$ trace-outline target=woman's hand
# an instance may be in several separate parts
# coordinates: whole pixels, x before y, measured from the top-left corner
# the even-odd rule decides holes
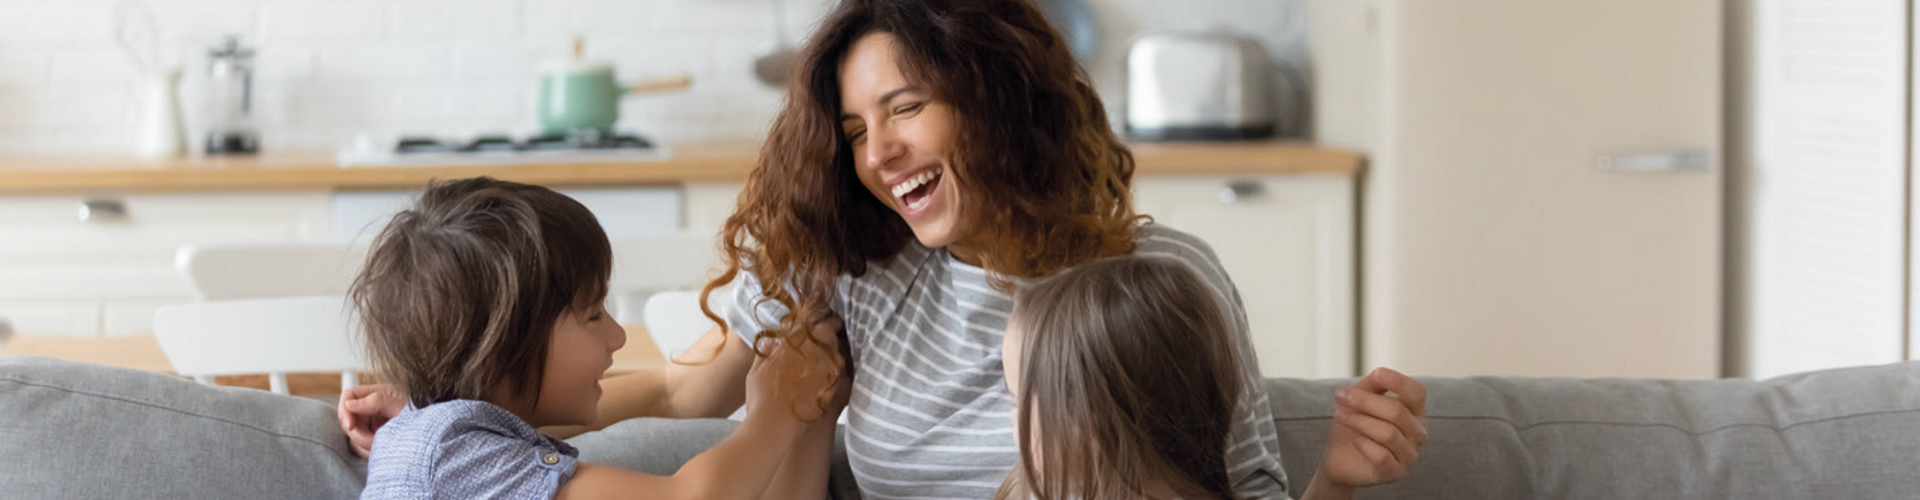
[[[390,384],[377,384],[344,389],[336,411],[342,427],[348,436],[353,449],[362,459],[369,456],[375,432],[389,420],[399,415],[406,405],[406,398]]]
[[[749,414],[766,411],[778,411],[785,414],[773,418],[793,418],[801,422],[812,422],[845,404],[838,387],[830,387],[829,382],[841,382],[849,378],[843,374],[839,377],[842,381],[833,381],[834,376],[842,371],[842,364],[835,364],[828,369],[821,364],[821,359],[838,348],[837,332],[845,327],[839,317],[830,317],[815,325],[811,332],[814,342],[798,349],[781,340],[769,339],[762,343],[765,355],[756,360],[748,375],[747,402]],[[828,403],[830,407],[823,408],[818,397],[830,389],[835,390],[834,397]]]
[[[1424,385],[1412,378],[1391,369],[1378,368],[1352,386],[1335,390],[1336,410],[1329,443],[1315,480],[1326,478],[1334,486],[1345,489],[1369,486],[1393,481],[1405,476],[1417,458],[1419,449],[1428,437],[1424,423],[1426,391]]]

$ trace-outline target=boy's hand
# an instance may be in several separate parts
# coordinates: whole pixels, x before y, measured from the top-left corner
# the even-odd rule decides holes
[[[1425,443],[1427,432],[1424,423],[1426,390],[1423,384],[1394,370],[1380,367],[1352,386],[1335,390],[1336,410],[1329,443],[1319,473],[1338,487],[1355,488],[1391,482],[1405,476],[1417,458],[1418,450]]]
[[[391,384],[376,384],[345,389],[341,395],[337,409],[337,415],[355,453],[364,458],[369,457],[375,432],[389,420],[399,415],[406,405],[406,399]]]
[[[838,407],[823,408],[820,397],[833,388],[828,385],[842,370],[841,363],[835,363],[829,368],[825,363],[838,344],[835,333],[844,327],[839,317],[830,317],[815,325],[813,332],[815,342],[796,348],[785,342],[770,339],[762,343],[766,355],[756,359],[748,375],[747,401],[749,414],[767,411],[776,411],[782,414],[773,418],[793,418],[803,422],[811,422],[824,416],[828,410],[837,410]],[[821,331],[826,331],[827,342],[821,342]],[[840,379],[849,378],[841,374]]]

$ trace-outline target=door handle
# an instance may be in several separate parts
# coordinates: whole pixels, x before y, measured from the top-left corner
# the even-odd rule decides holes
[[[1711,153],[1705,148],[1688,148],[1663,152],[1614,154],[1602,155],[1597,159],[1597,165],[1601,170],[1613,172],[1648,172],[1701,173],[1708,172],[1711,166]]]

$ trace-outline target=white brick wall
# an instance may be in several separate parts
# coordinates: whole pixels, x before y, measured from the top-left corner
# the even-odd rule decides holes
[[[695,86],[686,92],[629,97],[623,104],[621,128],[668,141],[753,138],[763,134],[782,97],[779,91],[760,86],[750,73],[753,59],[774,46],[770,0],[148,0],[161,27],[163,59],[187,63],[182,102],[190,130],[200,129],[206,48],[232,32],[259,50],[256,115],[267,148],[331,150],[357,134],[427,133],[458,136],[486,133],[526,134],[535,129],[536,70],[542,60],[564,57],[574,36],[586,37],[589,58],[612,61],[627,80],[689,73]],[[0,153],[123,153],[131,150],[139,102],[136,93],[137,74],[113,42],[114,0],[0,0]],[[1088,0],[1103,23],[1104,43],[1090,69],[1117,121],[1122,60],[1128,39],[1144,30],[1226,27],[1257,36],[1281,59],[1304,62],[1304,14],[1301,0]],[[787,34],[796,44],[833,0],[787,0]]]

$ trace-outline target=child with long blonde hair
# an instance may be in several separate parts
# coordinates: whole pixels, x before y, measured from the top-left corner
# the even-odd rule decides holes
[[[1008,388],[1015,400],[1013,417],[1022,458],[1001,489],[996,499],[1093,500],[1179,497],[1188,500],[1233,498],[1226,459],[1235,402],[1247,387],[1228,321],[1209,288],[1181,263],[1167,259],[1123,257],[1083,264],[1019,292],[1002,348]]]
[[[1148,499],[1221,500],[1236,498],[1227,463],[1236,405],[1245,391],[1258,390],[1244,374],[1245,355],[1235,339],[1233,325],[1217,294],[1184,262],[1164,257],[1123,256],[1086,263],[1018,291],[1001,350],[1007,385],[1015,404],[1012,415],[1021,458],[996,495],[996,500],[1087,500]],[[1425,437],[1424,426],[1416,421],[1405,429],[1358,414],[1388,414],[1360,407],[1354,393],[1364,390],[1385,394],[1381,381],[1404,376],[1383,368],[1335,398],[1340,411],[1318,476],[1303,499],[1351,498],[1354,488],[1399,477],[1412,462],[1411,450],[1388,450],[1395,442],[1416,447]],[[1369,437],[1355,429],[1382,427],[1406,434],[1406,440]],[[1424,399],[1423,394],[1408,394],[1407,399]]]

